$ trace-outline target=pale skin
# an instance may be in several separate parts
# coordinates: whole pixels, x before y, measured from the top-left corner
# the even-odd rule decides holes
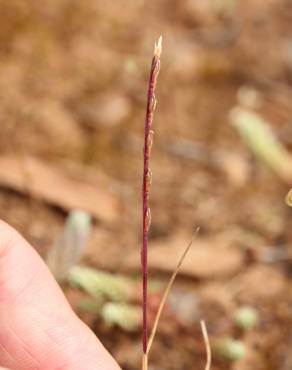
[[[0,370],[98,370],[122,370],[98,340],[92,331],[78,318],[70,307],[65,297],[43,261],[32,247],[11,227],[0,220]]]

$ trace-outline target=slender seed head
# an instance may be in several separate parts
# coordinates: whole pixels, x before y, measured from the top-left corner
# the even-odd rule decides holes
[[[162,38],[161,36],[155,44],[154,53],[151,64],[147,95],[147,100],[144,135],[143,178],[143,223],[142,230],[143,238],[141,255],[143,286],[143,349],[145,364],[147,363],[147,356],[146,354],[148,342],[148,314],[147,312],[148,302],[148,237],[151,221],[151,213],[149,205],[149,201],[151,182],[152,176],[150,166],[151,149],[153,140],[153,132],[152,128],[154,111],[156,106],[155,89],[156,89],[157,79],[160,68],[160,59],[162,48]]]

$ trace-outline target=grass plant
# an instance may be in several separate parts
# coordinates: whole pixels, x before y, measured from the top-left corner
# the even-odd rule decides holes
[[[153,138],[154,132],[152,128],[153,124],[153,118],[156,105],[155,89],[156,89],[158,75],[160,70],[160,60],[162,49],[162,37],[160,37],[154,48],[154,53],[151,64],[150,74],[148,87],[144,137],[143,173],[143,186],[142,190],[143,204],[142,244],[141,257],[143,288],[142,306],[143,310],[142,335],[142,346],[143,350],[142,363],[142,370],[148,370],[148,359],[150,350],[157,331],[159,321],[169,293],[181,266],[185,258],[193,243],[193,238],[184,251],[167,285],[161,300],[154,322],[150,337],[148,337],[148,256],[149,231],[151,222],[151,215],[149,203],[149,199],[152,176],[150,165],[151,150],[153,142]],[[201,320],[201,327],[206,348],[207,358],[205,370],[210,370],[211,364],[211,349],[205,322]],[[199,229],[198,227],[193,235],[196,236]]]
[[[144,139],[143,171],[143,187],[142,191],[143,201],[142,247],[141,254],[142,276],[143,284],[143,327],[142,332],[143,354],[142,366],[143,370],[148,369],[148,357],[147,353],[148,341],[148,312],[147,314],[148,301],[148,236],[151,223],[151,213],[149,205],[149,198],[152,176],[150,165],[151,149],[152,148],[154,131],[152,129],[154,112],[156,105],[155,89],[156,89],[158,75],[160,70],[160,60],[162,49],[162,37],[160,37],[154,48],[154,54],[152,59],[149,80],[147,96],[147,102],[145,122]]]

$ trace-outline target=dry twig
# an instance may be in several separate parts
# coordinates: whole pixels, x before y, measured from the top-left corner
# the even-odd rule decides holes
[[[158,325],[165,303],[173,284],[181,266],[186,256],[190,249],[193,242],[194,238],[199,230],[199,228],[197,228],[195,232],[194,236],[184,251],[170,279],[164,293],[157,312],[154,323],[149,340],[147,348],[147,355],[149,354],[154,338],[155,337]]]
[[[205,370],[210,370],[211,366],[212,356],[211,352],[211,348],[208,334],[205,322],[204,320],[201,320],[200,325],[201,323],[201,328],[205,344],[207,357],[206,363]]]

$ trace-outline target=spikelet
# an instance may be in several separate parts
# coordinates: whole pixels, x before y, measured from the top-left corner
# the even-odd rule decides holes
[[[147,313],[148,299],[148,261],[147,257],[148,249],[148,235],[151,223],[151,212],[149,206],[149,198],[152,176],[150,165],[150,159],[153,140],[153,132],[152,128],[154,111],[157,103],[155,95],[155,91],[157,83],[157,80],[160,69],[160,58],[162,50],[162,37],[160,36],[159,40],[155,43],[154,50],[154,54],[152,59],[147,96],[147,105],[145,121],[144,152],[143,163],[144,163],[143,174],[143,188],[142,192],[143,196],[143,219],[142,228],[143,240],[141,252],[141,258],[143,282],[143,362],[143,368],[147,370],[147,354],[146,356],[148,341],[148,317]]]

